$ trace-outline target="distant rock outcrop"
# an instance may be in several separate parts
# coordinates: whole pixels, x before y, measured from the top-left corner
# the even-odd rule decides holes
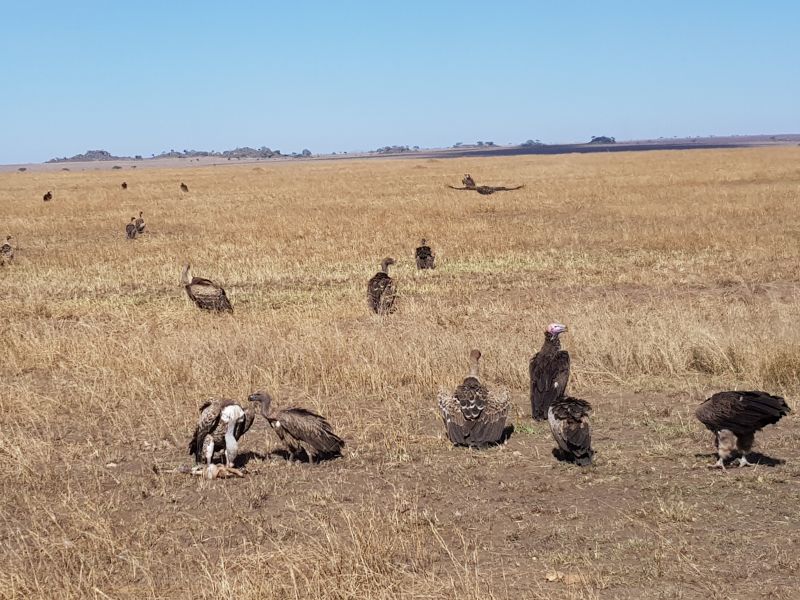
[[[604,136],[592,136],[592,137],[589,143],[592,144],[615,144],[616,141],[614,137]]]
[[[88,150],[87,153],[75,155],[69,158],[65,157],[61,158],[54,158],[45,162],[49,163],[70,162],[99,161],[133,160],[131,157],[117,156],[111,154],[107,151],[103,150]]]

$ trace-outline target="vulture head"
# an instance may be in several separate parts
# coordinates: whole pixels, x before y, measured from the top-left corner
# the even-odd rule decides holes
[[[251,403],[252,402],[259,404],[262,414],[268,414],[269,412],[272,400],[271,396],[267,392],[263,391],[257,391],[249,396],[248,399]]]
[[[551,339],[557,339],[560,334],[568,331],[568,327],[560,323],[552,323],[547,326],[545,332],[547,337]]]
[[[139,216],[141,219],[143,216],[143,211],[140,211]]]
[[[390,257],[387,257],[382,260],[381,265],[381,271],[385,273],[388,273],[388,268],[390,265],[394,265],[396,262],[394,258]]]
[[[479,349],[474,349],[470,353],[469,357],[470,365],[469,376],[479,380],[479,361],[482,355]]]

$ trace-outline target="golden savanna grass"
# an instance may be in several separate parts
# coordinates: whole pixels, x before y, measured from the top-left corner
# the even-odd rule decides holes
[[[758,435],[756,449],[771,466],[710,472],[712,437],[692,417],[695,405],[714,390],[753,387],[785,395],[794,409],[800,385],[800,148],[462,159],[317,161],[199,168],[0,174],[0,235],[15,235],[17,260],[0,270],[2,352],[0,398],[0,598],[572,598],[794,598],[800,566],[800,455],[794,415]],[[185,449],[201,403],[207,397],[244,398],[257,387],[269,389],[279,406],[298,404],[324,413],[348,442],[344,458],[319,465],[291,465],[269,452],[279,445],[260,419],[243,440],[247,478],[208,482],[168,471],[189,460]],[[596,465],[585,471],[555,462],[547,426],[530,421],[526,362],[541,344],[543,327],[556,319],[570,326],[564,342],[572,357],[571,392],[594,403]],[[506,446],[479,452],[450,448],[434,406],[438,389],[454,387],[465,374],[467,353],[475,346],[483,351],[485,381],[511,390],[516,431]],[[178,282],[182,262],[226,286],[235,314],[207,315],[190,304]],[[397,313],[382,319],[366,311],[365,283],[385,255],[397,258]],[[446,189],[466,172],[487,184],[526,184],[522,190],[486,196]],[[412,252],[422,236],[430,240],[439,261],[435,272],[416,272]],[[124,225],[143,209],[149,231],[134,241],[125,240]]]

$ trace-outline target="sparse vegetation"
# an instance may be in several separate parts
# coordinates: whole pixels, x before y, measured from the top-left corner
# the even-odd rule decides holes
[[[758,435],[755,451],[787,461],[779,466],[709,472],[712,437],[692,416],[697,403],[713,390],[759,388],[784,395],[796,411],[800,380],[800,218],[796,198],[800,148],[789,148],[491,158],[319,161],[210,168],[138,169],[127,194],[118,194],[120,174],[110,171],[0,173],[0,221],[19,242],[13,264],[3,268],[0,453],[6,470],[0,482],[0,598],[319,598],[464,598],[795,598],[800,565],[800,435],[795,414]],[[347,442],[343,458],[319,465],[292,465],[268,452],[281,446],[259,418],[239,446],[249,474],[243,479],[210,482],[168,471],[190,459],[185,450],[202,400],[212,396],[242,400],[263,387],[283,406],[299,404],[324,414]],[[570,326],[563,346],[572,354],[571,392],[592,402],[595,466],[585,470],[555,462],[547,424],[530,421],[527,361],[542,344],[543,327],[555,319]],[[462,381],[465,353],[481,347],[486,383],[510,389],[515,432],[506,446],[479,452],[450,448],[435,406],[437,392]],[[224,284],[236,314],[206,314],[191,304],[179,282],[180,267],[187,261]],[[396,257],[397,311],[383,318],[369,313],[364,297],[379,260]],[[450,193],[444,187],[468,171],[484,180],[525,183],[520,191],[488,197]],[[437,269],[417,272],[413,249],[423,235],[436,244]],[[119,227],[141,209],[148,215],[148,234],[131,244]],[[57,190],[57,202],[41,203],[47,189]],[[192,194],[178,193],[179,181],[189,183]]]

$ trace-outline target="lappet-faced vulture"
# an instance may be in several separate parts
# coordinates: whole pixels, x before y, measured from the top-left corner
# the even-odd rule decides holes
[[[416,265],[418,270],[429,269],[435,269],[435,257],[430,246],[426,245],[426,240],[422,239],[419,247],[416,248],[415,253],[415,257]]]
[[[311,464],[322,458],[332,458],[340,455],[345,443],[340,437],[335,434],[329,422],[323,417],[309,410],[302,408],[292,408],[277,410],[272,406],[272,399],[270,395],[262,390],[249,395],[249,400],[260,405],[260,412],[287,448],[290,454],[290,461],[298,460],[304,452]]]
[[[454,445],[476,447],[482,447],[501,442],[506,434],[506,421],[510,405],[507,392],[493,393],[482,383],[479,373],[479,361],[482,353],[477,349],[471,351],[469,374],[457,388],[453,394],[443,391],[438,395],[438,405],[449,439]]]
[[[566,351],[561,350],[559,337],[562,333],[567,331],[567,327],[559,323],[550,323],[545,332],[545,340],[539,352],[531,358],[529,365],[530,387],[530,395],[532,415],[535,420],[543,420],[547,418],[549,406],[555,400],[564,396],[570,373],[570,357]]]
[[[255,412],[251,409],[243,409],[241,405],[231,400],[208,400],[200,407],[200,416],[193,436],[188,446],[189,454],[194,455],[196,463],[206,462],[207,468],[211,466],[213,456],[216,451],[224,450],[226,467],[233,468],[238,451],[238,440],[246,433],[253,423]]]
[[[591,465],[593,452],[591,445],[591,431],[589,417],[592,409],[590,404],[583,400],[571,397],[563,397],[553,400],[548,409],[548,420],[553,437],[566,458],[581,466]]]
[[[755,432],[770,424],[774,424],[790,412],[790,408],[782,397],[771,395],[762,391],[727,391],[714,394],[700,405],[695,412],[696,418],[715,434],[715,443],[718,453],[718,460],[712,467],[724,468],[724,464],[737,450],[740,455],[739,466],[753,465],[746,458],[753,445]]]
[[[372,311],[380,315],[388,314],[393,312],[395,308],[396,290],[394,280],[389,276],[388,271],[389,266],[395,264],[395,259],[388,257],[381,262],[381,269],[369,280],[368,284],[367,295],[368,303]]]
[[[181,276],[181,281],[189,298],[201,309],[222,312],[233,312],[232,306],[223,288],[212,281],[208,279],[195,277],[191,277],[190,265],[186,263]]]

